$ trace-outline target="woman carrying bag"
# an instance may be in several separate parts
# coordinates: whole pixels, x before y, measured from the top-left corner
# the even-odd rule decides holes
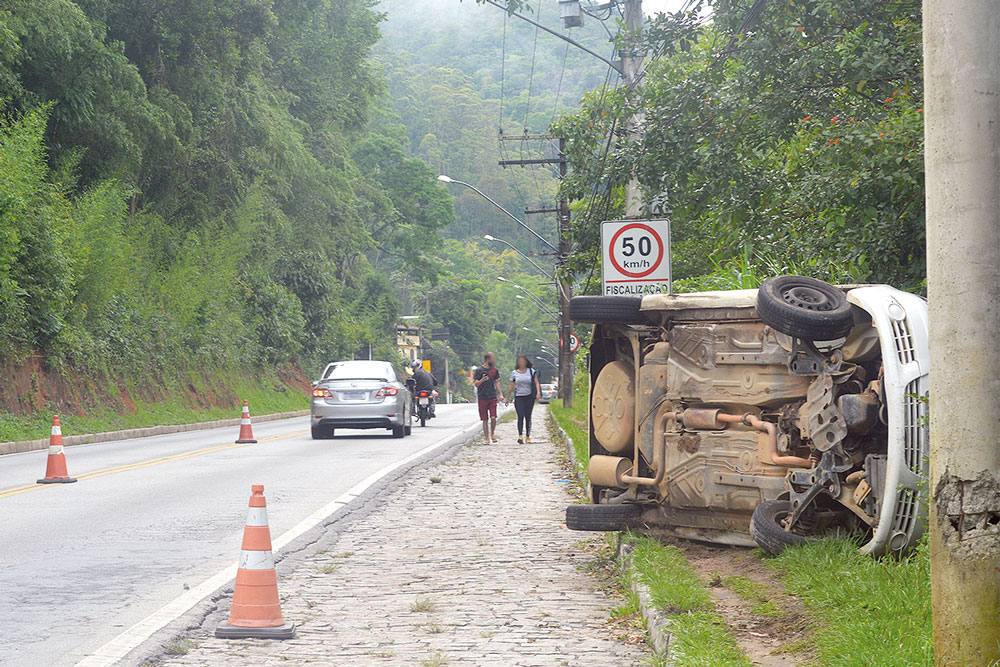
[[[509,402],[513,392],[515,409],[517,414],[518,444],[531,443],[531,416],[535,400],[541,398],[541,390],[537,374],[528,358],[524,355],[517,357],[516,366],[511,375],[511,379],[505,402]]]

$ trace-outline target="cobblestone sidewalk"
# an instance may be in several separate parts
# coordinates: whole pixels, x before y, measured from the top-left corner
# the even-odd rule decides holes
[[[190,636],[190,642],[172,647],[174,654],[189,649],[184,655],[163,656],[158,665],[361,665],[592,666],[640,665],[648,655],[643,647],[620,643],[607,625],[608,608],[621,603],[598,590],[598,581],[583,570],[593,558],[574,546],[586,535],[567,530],[561,521],[568,496],[561,466],[556,461],[557,445],[549,440],[545,422],[546,410],[536,409],[536,441],[529,445],[515,445],[516,429],[511,423],[498,427],[499,445],[469,444],[449,461],[413,472],[380,509],[352,523],[346,533],[324,545],[290,570],[278,566],[285,619],[299,623],[297,638],[286,641],[223,641],[212,638],[213,622]]]

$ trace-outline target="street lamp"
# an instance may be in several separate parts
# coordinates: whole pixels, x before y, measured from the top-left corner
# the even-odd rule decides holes
[[[502,239],[501,239],[488,234],[484,235],[485,240],[498,242],[506,245],[515,251],[535,267],[539,271],[548,278],[554,281],[555,279],[553,275],[543,269],[527,255],[521,251],[512,244]]]
[[[446,175],[442,174],[438,176],[438,180],[445,183],[461,185],[472,190],[484,198],[526,230],[558,255],[559,250],[536,232],[525,223],[511,213],[497,202],[476,187],[468,183],[450,178]]]
[[[514,296],[517,299],[526,300],[533,305],[538,308],[543,312],[558,318],[560,314],[541,305],[537,302],[534,302],[526,298],[522,295],[519,294]]]
[[[535,304],[544,309],[548,308],[544,302],[543,302],[531,292],[522,286],[509,280],[502,276],[497,276],[498,280],[511,285],[522,292],[525,295],[531,299]]]

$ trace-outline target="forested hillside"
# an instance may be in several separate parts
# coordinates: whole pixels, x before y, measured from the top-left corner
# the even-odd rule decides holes
[[[605,84],[607,67],[599,61],[495,7],[477,4],[471,0],[425,0],[416,4],[405,0],[383,0],[379,7],[388,15],[382,27],[384,38],[377,48],[377,60],[385,69],[394,108],[406,128],[411,152],[441,172],[476,185],[517,215],[526,209],[553,208],[558,183],[552,167],[500,167],[497,160],[556,155],[554,144],[509,142],[501,146],[497,134],[545,133],[557,116],[575,109],[586,91]],[[455,190],[456,223],[447,233],[455,238],[480,240],[485,232],[516,242],[524,249],[542,250],[526,233],[512,227],[512,222],[471,191]],[[608,36],[596,20],[589,20],[583,28],[570,31],[573,38],[610,57],[613,48]],[[553,29],[562,30],[555,1],[532,2],[529,15]],[[555,233],[555,218],[552,214],[531,216],[531,223],[550,239]]]
[[[299,360],[305,367],[352,354],[364,343],[375,342],[377,354],[393,355],[396,302],[387,274],[400,267],[417,277],[431,274],[426,249],[437,246],[436,233],[453,221],[451,198],[424,163],[408,156],[403,128],[370,120],[385,102],[385,84],[369,56],[378,36],[379,15],[368,0],[237,0],[225,3],[197,0],[151,3],[139,0],[15,0],[0,10],[0,234],[0,343],[5,361],[41,352],[49,368],[132,377],[167,377],[188,369],[239,369]]]

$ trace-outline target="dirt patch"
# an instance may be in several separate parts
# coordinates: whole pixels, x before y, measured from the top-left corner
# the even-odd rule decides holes
[[[707,584],[715,602],[716,610],[731,628],[739,646],[750,658],[754,665],[765,667],[793,667],[808,664],[813,656],[808,642],[813,625],[800,599],[785,592],[782,582],[751,550],[702,544],[677,540],[666,540],[683,552],[692,567]]]

